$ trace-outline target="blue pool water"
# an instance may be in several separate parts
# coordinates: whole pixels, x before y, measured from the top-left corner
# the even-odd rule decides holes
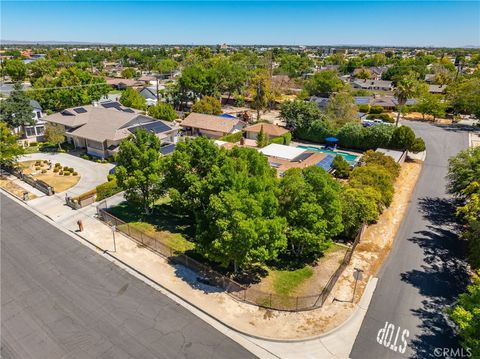
[[[344,157],[346,161],[353,164],[357,159],[359,157],[348,153],[337,151],[333,151],[325,149],[321,149],[316,147],[308,146],[300,146],[302,145],[298,146],[297,147],[308,150],[325,153],[336,156],[337,155]]]

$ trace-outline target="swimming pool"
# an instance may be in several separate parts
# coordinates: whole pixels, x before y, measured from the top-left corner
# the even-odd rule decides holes
[[[297,147],[308,150],[325,153],[333,155],[339,155],[343,157],[347,161],[352,164],[356,162],[358,157],[358,156],[353,155],[345,152],[337,151],[333,151],[325,149],[321,149],[316,147],[310,146],[305,146],[299,145],[301,146],[297,146]]]

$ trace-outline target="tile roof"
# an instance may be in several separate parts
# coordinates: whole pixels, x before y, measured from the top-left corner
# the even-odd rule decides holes
[[[240,130],[246,125],[243,121],[236,119],[226,118],[218,116],[196,113],[192,112],[181,122],[180,126],[200,129],[224,133],[231,133],[236,130]]]
[[[271,137],[278,137],[283,135],[290,131],[282,127],[273,124],[267,123],[259,123],[246,127],[243,130],[246,132],[260,133],[262,127],[265,134],[267,134]]]

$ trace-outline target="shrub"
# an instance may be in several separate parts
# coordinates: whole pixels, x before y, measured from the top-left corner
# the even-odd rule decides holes
[[[364,113],[368,113],[370,109],[370,106],[367,104],[360,104],[362,105],[358,105],[358,111]]]
[[[117,186],[117,182],[115,178],[113,180],[103,183],[96,187],[96,190],[97,196],[96,200],[99,201],[112,196],[117,193],[121,191],[121,188]]]
[[[54,173],[58,173],[59,172],[59,168],[57,167],[56,166],[53,170]]]
[[[47,173],[47,170],[43,169],[41,172],[42,174]]]
[[[415,139],[412,145],[409,150],[410,151],[414,153],[425,151],[426,147],[426,146],[423,139],[421,138],[415,138]]]
[[[37,170],[37,171],[41,169],[41,167],[37,166],[36,165],[35,170]]]
[[[390,143],[390,147],[394,149],[403,150],[408,150],[412,146],[414,142],[416,137],[414,131],[410,127],[406,126],[401,126],[394,129]]]
[[[36,160],[35,163],[36,167],[37,166],[41,165],[41,161],[40,160]]]
[[[74,168],[73,167],[69,167],[68,171],[69,169],[69,172],[74,172]]]
[[[80,158],[87,160],[90,160],[91,159],[89,155],[87,154],[84,154],[80,155]]]
[[[389,114],[385,113],[380,113],[382,114],[371,114],[367,115],[367,119],[380,119],[385,122],[392,123],[394,122],[394,120]]]
[[[350,165],[344,158],[343,156],[337,155],[334,159],[332,163],[332,167],[335,171],[334,173],[335,177],[340,178],[348,178],[351,170]]]
[[[55,167],[61,167],[61,164],[59,163],[55,163]]]
[[[371,187],[379,191],[381,195],[381,202],[386,208],[390,205],[393,198],[393,194],[394,192],[392,175],[388,171],[388,170],[378,165],[368,165],[355,168],[350,175],[350,181],[349,183],[352,188],[364,189],[368,187]]]
[[[92,197],[91,196],[96,194],[96,189],[93,189],[86,192],[85,192],[78,196],[73,198],[75,200],[80,201],[86,198]]]
[[[59,171],[59,175],[63,175],[64,172],[61,170]]]
[[[72,174],[73,176],[77,176],[79,174],[77,172],[73,172]]]
[[[43,160],[43,163],[47,164],[50,162],[47,160]]]
[[[400,166],[391,156],[387,156],[382,153],[373,151],[374,150],[368,150],[362,157],[359,162],[361,166],[362,165],[368,166],[369,165],[377,165],[382,167],[388,171],[391,175],[393,179],[397,178],[400,173]]]
[[[375,106],[371,106],[369,112],[371,114],[381,114],[384,110],[382,106],[378,106],[379,105]]]
[[[114,174],[108,174],[107,177],[107,181],[111,181],[115,179],[116,178]]]
[[[63,173],[64,176],[69,176],[70,174],[70,172],[66,171],[64,172]]]
[[[30,147],[34,147],[38,145],[38,143],[36,142],[30,142],[29,145]]]
[[[69,167],[68,166],[64,166],[63,169],[64,171],[68,171],[69,169]]]
[[[219,140],[223,141],[230,142],[234,143],[239,142],[243,135],[244,134],[240,131],[235,133],[223,136],[224,137],[219,138]]]

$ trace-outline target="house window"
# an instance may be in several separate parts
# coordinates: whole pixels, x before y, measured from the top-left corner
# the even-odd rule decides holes
[[[37,136],[40,136],[44,134],[44,126],[37,126],[36,129]]]
[[[36,135],[35,132],[34,128],[32,127],[26,127],[25,129],[26,135],[27,137],[31,137]]]
[[[102,142],[95,141],[89,140],[87,140],[87,147],[89,147],[95,149],[104,150],[104,147]]]
[[[41,112],[39,111],[36,112],[37,119],[41,119],[42,117]]]

